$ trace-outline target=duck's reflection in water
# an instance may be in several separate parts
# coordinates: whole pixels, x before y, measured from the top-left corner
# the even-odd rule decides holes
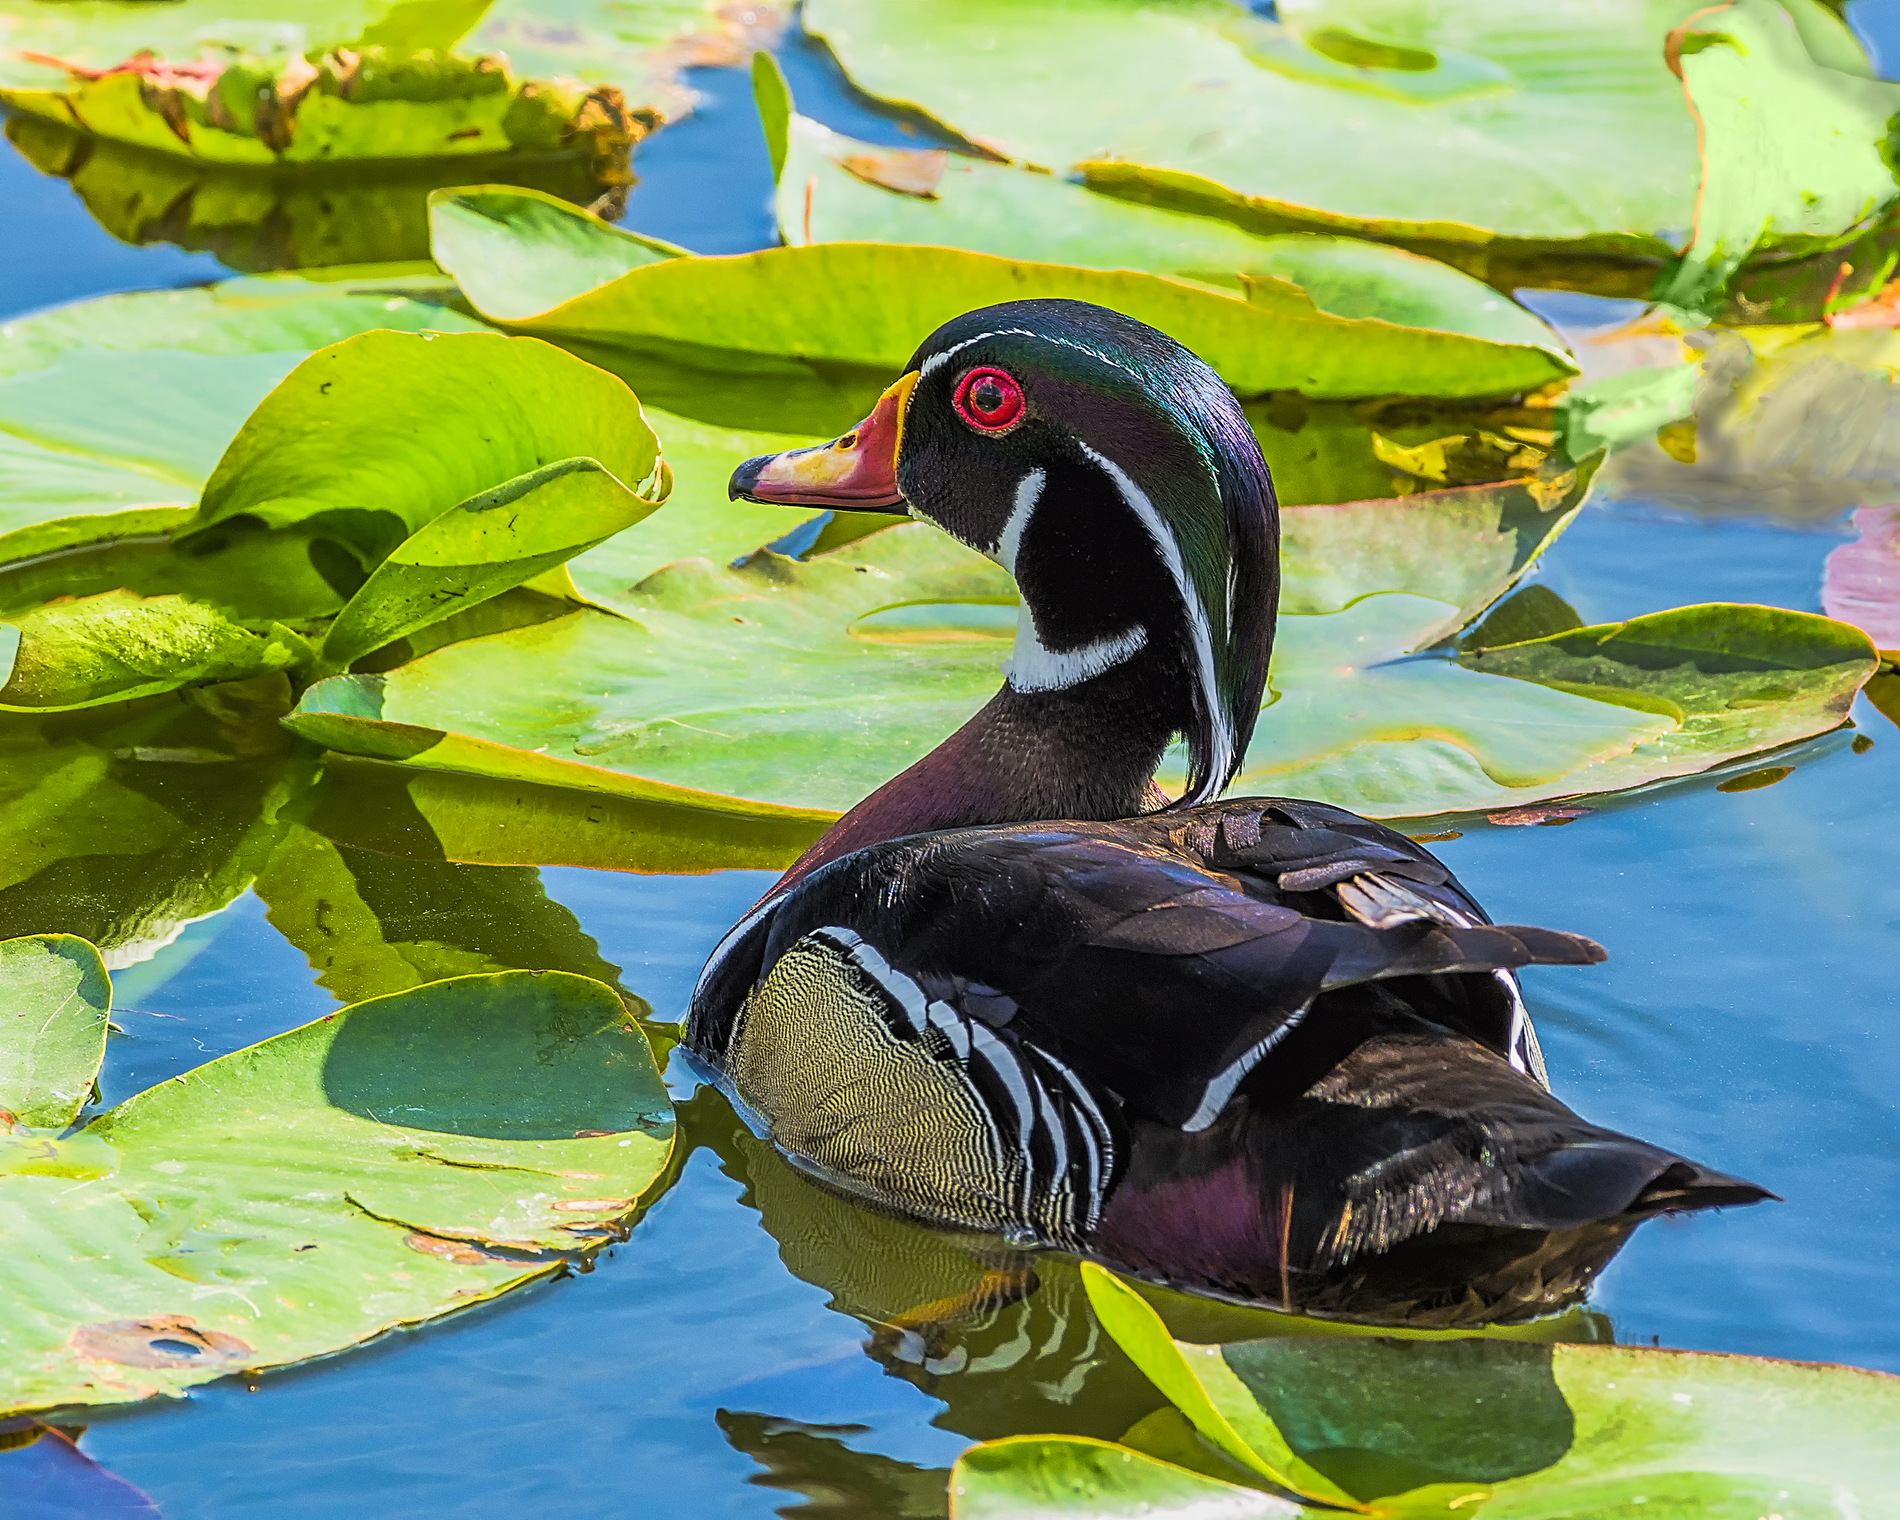
[[[886,1371],[943,1403],[932,1423],[977,1441],[1018,1434],[1074,1434],[1114,1440],[1167,1402],[1100,1326],[1083,1291],[1078,1258],[1059,1252],[1017,1250],[995,1236],[938,1230],[873,1209],[816,1183],[749,1131],[717,1090],[704,1088],[678,1107],[682,1143],[712,1149],[779,1246],[780,1258],[796,1276],[830,1293],[830,1307],[866,1325],[865,1351]],[[945,1515],[947,1472],[853,1449],[872,1433],[868,1427],[807,1425],[759,1411],[721,1411],[718,1421],[728,1441],[761,1465],[754,1483],[804,1495],[806,1503],[783,1510],[804,1520]],[[1288,1335],[1375,1335],[1381,1332],[1142,1287],[1178,1338],[1210,1342]],[[1592,1310],[1574,1311],[1505,1332],[1513,1339],[1608,1341],[1610,1323]]]

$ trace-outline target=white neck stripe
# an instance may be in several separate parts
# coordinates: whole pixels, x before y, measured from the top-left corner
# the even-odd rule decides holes
[[[1196,673],[1203,703],[1212,731],[1212,757],[1207,777],[1199,791],[1183,801],[1195,806],[1213,799],[1224,786],[1233,762],[1233,739],[1225,711],[1220,704],[1207,611],[1183,563],[1179,548],[1149,498],[1119,465],[1078,438],[1080,449],[1106,472],[1150,536],[1174,580],[1185,611],[1194,648]]]

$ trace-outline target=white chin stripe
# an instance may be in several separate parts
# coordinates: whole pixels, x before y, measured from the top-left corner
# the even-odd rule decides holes
[[[1097,640],[1074,650],[1055,652],[1043,647],[1035,630],[1030,609],[1025,605],[1019,612],[1015,648],[1004,673],[1011,688],[1021,693],[1064,690],[1091,679],[1131,658],[1145,647],[1148,641],[1147,628],[1138,625],[1122,633]]]
[[[1128,660],[1147,645],[1148,631],[1140,625],[1069,651],[1053,652],[1042,643],[1030,606],[1025,602],[1019,609],[1015,648],[1004,672],[1010,686],[1020,693],[1065,690]],[[1033,468],[1018,483],[1012,510],[990,557],[1015,577],[1022,540],[1048,477],[1042,468]]]

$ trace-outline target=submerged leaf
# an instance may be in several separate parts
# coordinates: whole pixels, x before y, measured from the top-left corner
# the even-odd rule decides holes
[[[216,1061],[119,1104],[80,1133],[109,1154],[110,1171],[77,1190],[68,1179],[36,1174],[0,1175],[0,1229],[37,1247],[7,1260],[0,1323],[0,1412],[129,1401],[181,1390],[232,1372],[301,1362],[496,1295],[595,1247],[632,1213],[665,1167],[672,1139],[671,1111],[643,1035],[608,988],[573,974],[515,972],[437,982],[360,1004]]]
[[[1525,316],[1523,334],[1511,343],[1360,317],[1335,316],[1315,305],[1264,305],[1235,294],[1162,276],[1015,260],[948,248],[877,243],[827,243],[718,258],[661,258],[599,283],[609,264],[593,252],[620,235],[544,198],[483,186],[469,209],[453,191],[434,198],[435,256],[481,313],[521,330],[606,349],[659,346],[699,353],[709,367],[724,360],[820,360],[888,375],[903,368],[920,337],[963,311],[1000,301],[1040,296],[1086,299],[1124,312],[1169,333],[1204,358],[1243,396],[1286,389],[1319,398],[1407,394],[1474,398],[1535,389],[1574,372],[1546,328]],[[540,295],[564,291],[559,303],[533,311],[512,273],[530,256],[548,261],[531,286]]]
[[[71,1124],[88,1096],[103,1057],[111,998],[110,980],[96,948],[74,935],[50,934],[0,940],[0,1108],[13,1117],[0,1120],[0,1148],[10,1123],[58,1131]]]

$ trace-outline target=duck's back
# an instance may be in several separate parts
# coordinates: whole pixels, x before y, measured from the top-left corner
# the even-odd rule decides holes
[[[1117,822],[1002,825],[897,839],[832,861],[766,901],[726,936],[696,989],[687,1040],[776,1144],[829,1182],[922,1217],[1088,1252],[1187,1286],[1329,1312],[1443,1320],[1517,1318],[1576,1298],[1634,1225],[1657,1210],[1756,1200],[1763,1190],[1585,1123],[1546,1092],[1542,1061],[1510,969],[1529,963],[1591,964],[1602,950],[1576,935],[1492,923],[1440,862],[1407,837],[1334,807],[1275,799],[1248,799]]]

